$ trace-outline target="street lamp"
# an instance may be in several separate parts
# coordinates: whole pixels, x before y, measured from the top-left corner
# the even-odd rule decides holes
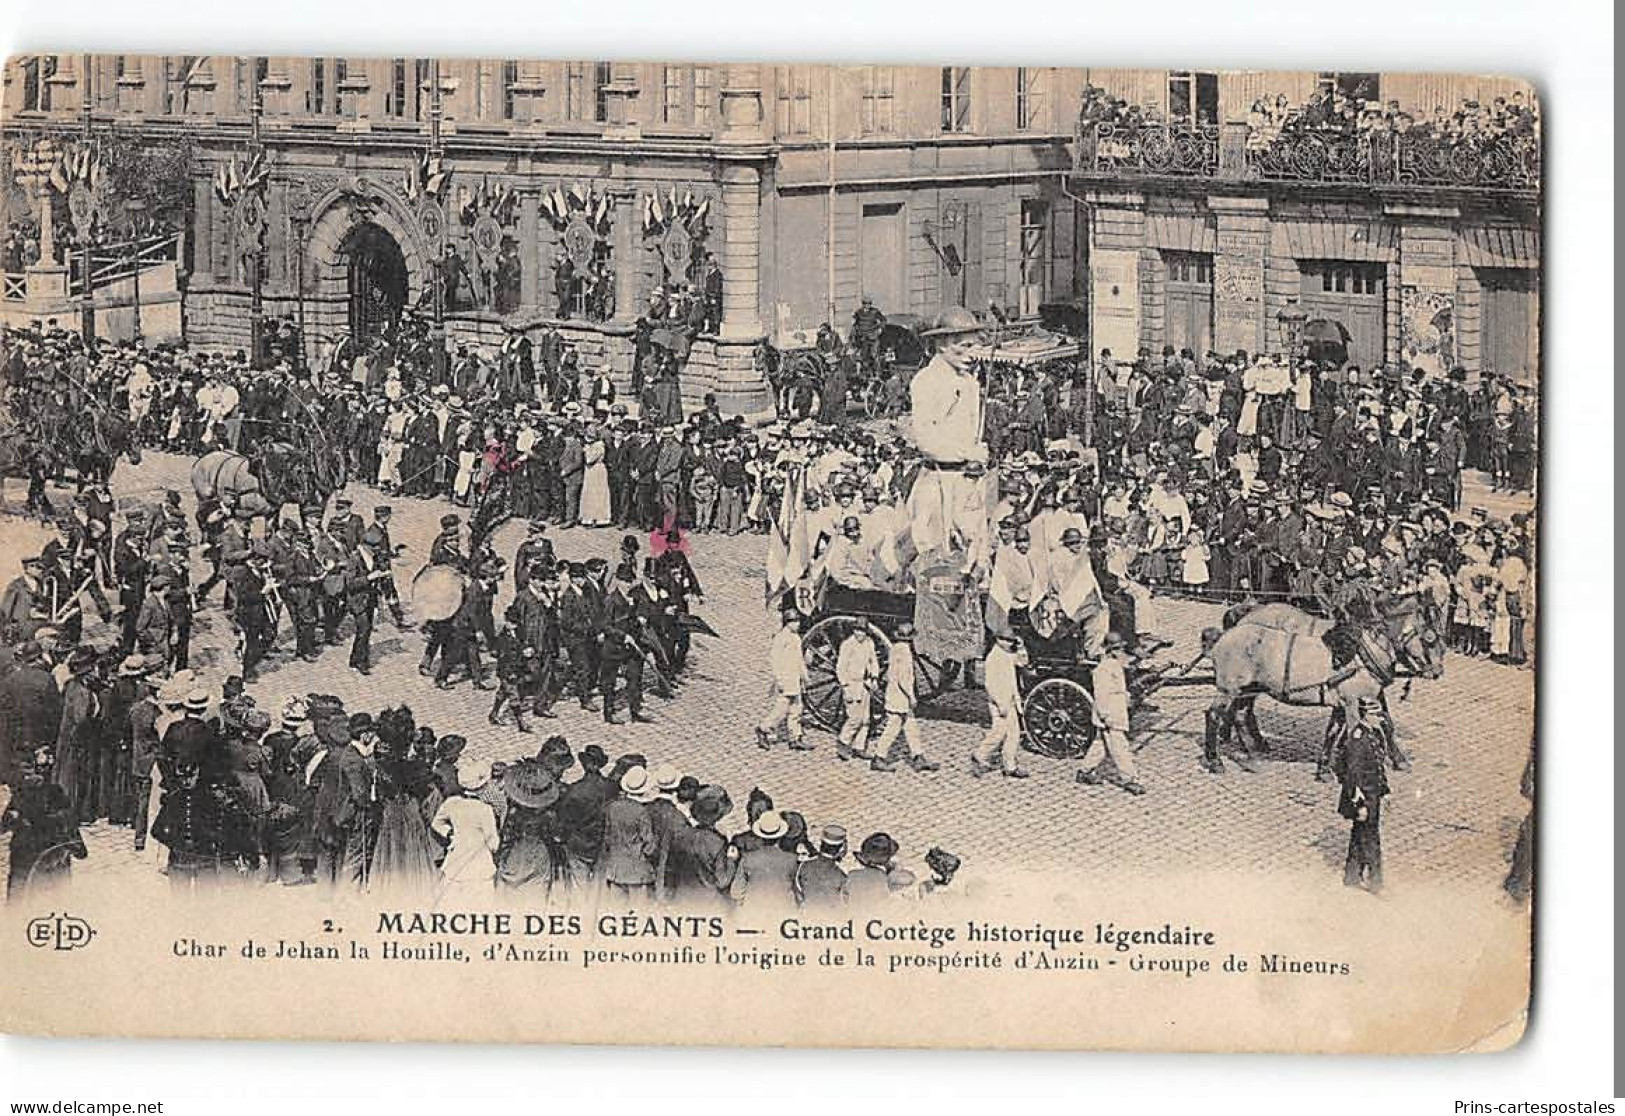
[[[140,290],[140,277],[141,263],[139,249],[139,226],[141,214],[147,209],[145,203],[139,199],[128,199],[123,206],[127,216],[130,239],[128,243],[128,247],[133,283],[132,312],[132,340],[140,341],[142,336]]]
[[[1281,339],[1289,358],[1296,358],[1299,340],[1308,315],[1300,308],[1296,299],[1289,299],[1286,305],[1277,315]]]

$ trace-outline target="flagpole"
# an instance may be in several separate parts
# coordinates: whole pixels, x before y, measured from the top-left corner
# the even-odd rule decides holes
[[[262,235],[251,256],[250,349],[250,368],[261,367],[264,326],[263,319],[263,276],[266,248],[265,239]],[[262,150],[260,128],[263,105],[256,66],[251,72],[253,85],[250,109],[250,138],[251,160],[256,161]],[[254,167],[256,171],[263,173],[263,168]]]
[[[87,347],[95,338],[95,314],[91,276],[91,228],[94,218],[88,218],[84,227],[77,230],[81,239],[80,251],[81,273],[81,336]],[[82,139],[85,149],[89,149],[92,138],[92,111],[91,68],[94,56],[84,53],[81,58]]]
[[[437,255],[434,261],[431,291],[432,295],[431,355],[433,359],[432,378],[436,384],[445,384],[447,377],[447,360],[444,319],[445,311],[447,275],[445,269],[444,231],[434,247]],[[431,84],[429,114],[429,150],[431,166],[442,157],[442,100],[441,61],[436,57],[431,59]]]

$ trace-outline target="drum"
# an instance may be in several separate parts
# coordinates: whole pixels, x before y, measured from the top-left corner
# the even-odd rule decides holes
[[[411,597],[414,613],[427,622],[449,620],[456,612],[461,602],[466,582],[466,576],[452,566],[433,564],[424,567],[413,579],[411,586]]]

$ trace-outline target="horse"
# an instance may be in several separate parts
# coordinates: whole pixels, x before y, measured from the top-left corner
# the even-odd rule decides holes
[[[274,503],[263,490],[261,480],[249,458],[231,449],[216,449],[201,456],[193,465],[190,476],[194,492],[200,501],[216,499],[246,510],[254,516],[270,516],[282,506],[280,502]]]
[[[1360,698],[1378,699],[1386,712],[1385,688],[1393,679],[1396,660],[1418,676],[1433,679],[1443,676],[1443,643],[1422,609],[1403,609],[1359,633],[1360,651],[1348,666],[1333,668],[1332,652],[1323,639],[1334,623],[1287,605],[1266,605],[1228,618],[1225,628],[1203,631],[1203,653],[1213,664],[1217,693],[1206,714],[1203,766],[1216,774],[1224,769],[1218,752],[1236,728],[1246,754],[1269,750],[1252,709],[1258,696],[1268,696],[1283,704],[1334,709],[1317,770],[1317,779],[1323,779],[1342,726],[1356,723]],[[1403,762],[1387,725],[1385,729],[1396,764]]]
[[[117,460],[122,456],[133,466],[138,466],[142,459],[140,448],[136,441],[134,427],[127,419],[111,412],[92,413],[75,457],[79,491],[83,490],[87,484],[109,483]]]

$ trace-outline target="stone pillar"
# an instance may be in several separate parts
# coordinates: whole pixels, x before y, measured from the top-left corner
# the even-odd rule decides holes
[[[520,306],[527,312],[536,310],[538,306],[540,255],[538,248],[539,238],[539,198],[534,192],[528,192],[521,195],[519,209],[518,250],[521,263],[520,290]]]
[[[720,263],[723,279],[723,312],[719,336],[728,341],[756,341],[764,335],[760,314],[760,281],[761,175],[757,166],[743,163],[724,166],[722,174],[723,245]]]
[[[1281,343],[1274,325],[1265,319],[1265,265],[1270,242],[1269,203],[1267,198],[1239,197],[1209,197],[1208,206],[1215,219],[1216,247],[1214,258],[1214,349],[1222,353],[1242,349],[1250,353],[1278,350]]]
[[[1455,221],[1461,216],[1457,208],[1393,204],[1385,207],[1385,215],[1399,224],[1399,313],[1398,330],[1388,329],[1389,338],[1397,340],[1397,354],[1390,340],[1387,358],[1443,376],[1459,362],[1456,323]]]
[[[39,250],[40,254],[37,267],[46,269],[58,267],[58,261],[56,256],[51,187],[48,182],[41,180],[36,184],[36,200],[38,205],[39,235]]]
[[[193,230],[193,282],[207,284],[213,282],[213,264],[214,254],[213,219],[215,199],[210,178],[194,179]]]
[[[609,190],[614,206],[612,249],[616,274],[616,303],[614,320],[630,322],[637,316],[641,308],[638,304],[639,294],[635,208],[636,190],[628,184],[618,184]]]
[[[1145,241],[1144,196],[1134,192],[1094,192],[1089,195],[1090,338],[1095,357],[1103,347],[1111,350],[1116,360],[1133,359],[1140,343],[1141,305],[1139,283],[1141,250]]]
[[[755,418],[771,418],[773,411],[770,389],[754,362],[756,346],[764,337],[761,307],[763,168],[769,155],[763,106],[762,67],[754,64],[729,64],[721,68],[720,107],[717,139],[723,234],[720,264],[723,280],[723,314],[716,347],[714,388],[724,412]]]

